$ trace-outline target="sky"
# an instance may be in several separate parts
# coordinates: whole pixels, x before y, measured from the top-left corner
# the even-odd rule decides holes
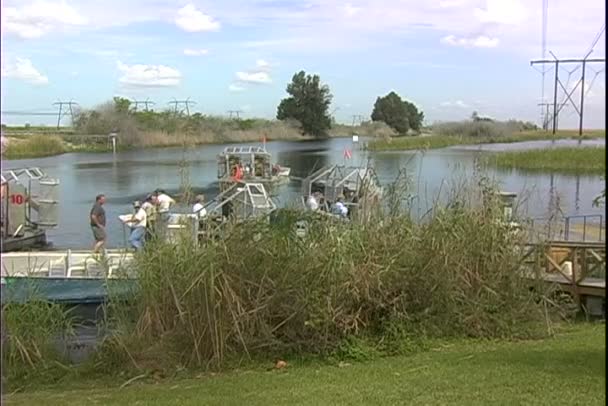
[[[86,110],[118,96],[155,102],[154,109],[168,109],[170,101],[188,99],[197,103],[191,109],[205,114],[226,115],[228,110],[243,110],[242,116],[273,118],[290,78],[299,70],[317,74],[333,93],[332,111],[338,122],[350,123],[353,115],[370,116],[375,99],[393,90],[424,111],[426,123],[469,118],[473,111],[498,119],[516,118],[540,123],[540,103],[542,99],[542,66],[531,67],[530,60],[541,59],[542,0],[373,0],[299,0],[185,0],[3,0],[2,5],[1,82],[2,124],[54,124],[54,116],[16,116],[9,112],[56,112],[55,102],[72,100]],[[547,49],[559,58],[582,58],[588,53],[595,38],[602,34],[590,57],[605,58],[605,2],[601,0],[548,0]],[[605,64],[588,64],[585,89],[585,128],[605,128]],[[565,88],[572,91],[581,74],[580,65],[562,65],[558,71]],[[559,118],[559,128],[576,128],[579,122],[573,107],[565,107]],[[545,100],[552,103],[554,68],[545,74]],[[580,85],[571,96],[577,103],[580,98]],[[560,86],[558,102],[566,98]]]

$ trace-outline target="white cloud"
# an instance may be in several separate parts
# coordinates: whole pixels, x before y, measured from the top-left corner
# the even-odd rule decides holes
[[[470,106],[462,101],[463,100],[457,100],[455,101],[449,101],[441,102],[440,105],[442,107],[446,107],[465,108],[469,108]]]
[[[258,59],[256,62],[256,66],[259,71],[263,71],[267,72],[269,71],[271,67],[270,63],[262,59]]]
[[[454,35],[450,35],[443,37],[440,41],[441,43],[453,46],[469,47],[484,48],[493,48],[499,45],[499,39],[495,37],[491,38],[487,36],[483,35],[478,36],[474,37],[457,37]]]
[[[87,19],[76,10],[64,1],[54,2],[44,0],[40,0],[29,4],[17,7],[4,7],[2,14],[3,19],[2,24],[7,33],[13,34],[23,39],[32,39],[41,37],[53,31],[57,31],[70,26],[81,26],[87,24]]]
[[[517,0],[486,0],[486,9],[474,8],[474,16],[482,23],[490,23],[514,25],[519,25],[527,18],[527,12],[524,6]]]
[[[255,72],[236,72],[236,76],[239,81],[248,83],[263,84],[267,84],[272,83],[271,77],[268,72],[262,71],[257,71]]]
[[[37,70],[29,59],[23,58],[15,58],[14,63],[10,63],[5,66],[2,66],[1,75],[5,77],[19,80],[36,85],[43,85],[49,83],[48,77]]]
[[[175,20],[176,25],[182,29],[189,32],[217,31],[220,27],[220,23],[216,21],[210,16],[205,14],[199,10],[192,4],[189,4],[178,10]]]
[[[240,92],[245,90],[246,89],[242,86],[238,84],[234,84],[234,83],[229,85],[229,91],[234,92]]]
[[[253,84],[268,84],[272,83],[272,79],[270,74],[272,65],[264,59],[257,59],[255,68],[247,71],[240,71],[236,72],[236,82],[235,86],[242,89],[242,84],[246,83]]]
[[[182,75],[177,69],[162,65],[147,65],[141,64],[127,65],[119,61],[117,63],[118,70],[122,72],[123,76],[119,80],[120,83],[127,86],[140,87],[169,87],[179,85]]]
[[[208,54],[210,52],[206,49],[184,49],[183,54],[187,56],[203,56]]]
[[[344,5],[344,11],[347,17],[351,17],[358,13],[361,9],[360,7],[353,6],[352,4],[348,3]]]

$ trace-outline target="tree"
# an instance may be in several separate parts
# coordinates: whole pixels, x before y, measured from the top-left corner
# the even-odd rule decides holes
[[[122,114],[124,113],[128,113],[131,105],[131,101],[128,99],[120,97],[114,97],[113,99],[115,111],[118,113]]]
[[[371,115],[372,121],[382,121],[397,131],[398,133],[405,134],[410,128],[415,131],[419,131],[422,125],[424,119],[424,115],[422,111],[419,112],[416,106],[412,103],[402,99],[399,95],[392,91],[384,97],[378,97],[375,102],[373,111]]]
[[[314,136],[324,136],[329,128],[331,128],[331,118],[328,110],[331,103],[332,97],[328,86],[321,84],[320,79],[318,75],[307,75],[303,70],[294,75],[286,90],[290,97],[284,98],[277,107],[277,119],[281,120],[292,119],[296,120],[301,124],[303,132]]]

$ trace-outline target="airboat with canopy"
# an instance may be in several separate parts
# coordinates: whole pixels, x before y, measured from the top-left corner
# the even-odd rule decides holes
[[[321,210],[328,211],[332,203],[336,202],[338,196],[343,196],[345,205],[349,208],[350,213],[356,213],[357,219],[366,218],[371,214],[370,210],[378,204],[382,196],[382,190],[375,170],[369,166],[364,168],[344,165],[332,165],[321,168],[302,180],[302,202],[306,208],[306,200],[317,191],[322,195]]]
[[[58,225],[58,191],[59,181],[50,177],[40,169],[36,167],[7,170],[1,171],[1,210],[0,214],[1,228],[1,244],[2,252],[14,251],[47,245],[46,230],[54,228]]]
[[[238,181],[261,183],[270,187],[289,179],[290,168],[283,167],[277,164],[272,164],[272,156],[264,147],[254,146],[231,146],[225,148],[222,153],[218,156],[218,176],[220,192],[223,192],[227,190]]]

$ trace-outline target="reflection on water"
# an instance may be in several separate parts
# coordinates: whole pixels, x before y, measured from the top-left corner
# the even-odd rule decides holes
[[[103,192],[107,197],[107,211],[110,246],[121,246],[124,239],[122,226],[117,219],[118,215],[131,211],[131,201],[141,199],[156,188],[162,188],[173,195],[180,189],[179,161],[188,161],[190,183],[194,192],[212,196],[218,193],[216,157],[223,149],[224,145],[208,145],[185,150],[178,148],[154,149],[121,152],[116,154],[68,154],[57,157],[3,162],[4,169],[28,166],[39,166],[50,175],[60,179],[60,226],[48,234],[57,247],[85,248],[92,244],[88,217],[95,195]],[[412,151],[368,153],[360,149],[347,138],[297,142],[268,142],[267,147],[279,164],[292,168],[292,177],[304,177],[315,169],[331,164],[365,165],[369,159],[374,166],[381,182],[385,184],[392,181],[403,169],[409,177],[416,214],[421,215],[433,204],[439,193],[445,200],[449,191],[471,179],[478,165],[479,157],[484,153],[477,147],[457,147],[428,151],[424,153]],[[488,169],[486,174],[500,182],[501,189],[520,194],[520,208],[533,217],[542,217],[553,207],[558,205],[565,214],[603,213],[603,209],[592,207],[593,198],[605,188],[600,176],[575,176],[524,172],[507,169]],[[277,200],[278,205],[285,205],[299,198],[301,183],[294,179],[290,184],[281,188]],[[495,150],[500,145],[505,149],[519,149],[517,144],[494,144],[483,148]],[[344,161],[345,148],[352,150],[352,159]],[[548,144],[536,141],[535,146]],[[555,145],[565,145],[558,140]]]

